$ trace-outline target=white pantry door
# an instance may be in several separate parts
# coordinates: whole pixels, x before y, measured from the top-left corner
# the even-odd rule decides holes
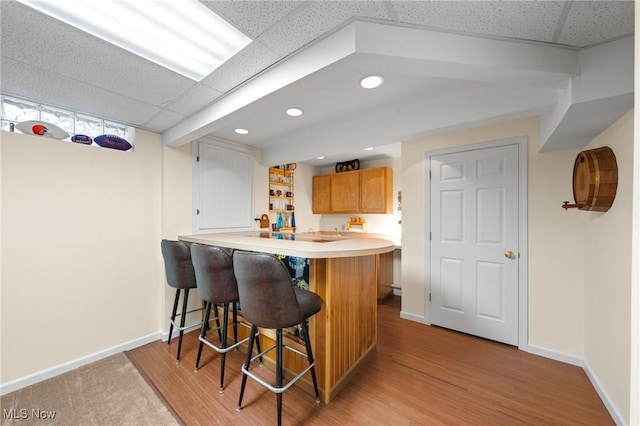
[[[432,324],[512,345],[518,345],[518,300],[519,294],[518,281],[519,161],[519,146],[515,144],[432,156],[428,158],[431,175],[430,182],[430,218],[431,320]]]

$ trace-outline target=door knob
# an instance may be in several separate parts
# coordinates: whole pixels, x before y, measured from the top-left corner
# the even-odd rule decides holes
[[[509,258],[510,259],[514,259],[516,257],[515,253],[511,251],[507,251],[506,253],[505,251],[505,257]]]

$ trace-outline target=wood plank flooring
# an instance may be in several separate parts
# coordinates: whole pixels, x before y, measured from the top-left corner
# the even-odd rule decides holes
[[[378,343],[376,352],[331,404],[316,404],[313,397],[294,386],[283,394],[283,425],[522,425],[559,424],[614,425],[613,421],[583,370],[577,367],[523,352],[513,347],[431,326],[399,319],[400,298],[394,295],[378,305]],[[219,355],[205,345],[199,371],[193,372],[197,350],[197,331],[184,336],[181,364],[175,364],[176,338],[169,347],[165,342],[158,341],[127,352],[127,356],[185,425],[276,425],[276,396],[254,381],[248,379],[242,411],[236,411],[241,379],[240,367],[244,360],[243,352],[228,352],[224,393],[218,393],[220,365]]]

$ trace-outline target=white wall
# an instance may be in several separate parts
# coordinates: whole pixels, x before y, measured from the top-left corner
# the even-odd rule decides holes
[[[319,215],[314,215],[312,211],[312,177],[314,173],[314,168],[306,164],[298,163],[295,172],[295,187],[294,189],[297,232],[306,232],[310,229],[318,230],[320,227],[320,219]]]
[[[161,226],[161,143],[159,135],[136,130],[134,152],[122,152],[1,131],[2,230],[1,239],[2,249],[1,316],[2,320],[1,379],[3,384],[92,355],[146,336],[156,336],[160,329],[162,269],[158,238]]]
[[[615,201],[608,212],[575,212],[586,217],[584,236],[585,335],[584,354],[585,362],[592,375],[596,377],[623,418],[629,425],[630,398],[629,400],[631,355],[631,280],[632,256],[631,235],[633,192],[633,112],[632,110],[587,145],[586,150],[606,146],[611,147],[615,154],[618,166],[618,186]]]

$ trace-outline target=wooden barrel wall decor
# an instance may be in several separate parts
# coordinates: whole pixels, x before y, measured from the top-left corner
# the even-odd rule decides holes
[[[580,210],[605,212],[610,209],[616,196],[618,180],[618,172],[616,158],[611,148],[607,147],[602,147],[594,149],[580,152],[575,160],[573,174],[573,191],[575,204],[571,204],[567,201],[563,202],[562,206],[565,210],[569,208],[577,208]]]

